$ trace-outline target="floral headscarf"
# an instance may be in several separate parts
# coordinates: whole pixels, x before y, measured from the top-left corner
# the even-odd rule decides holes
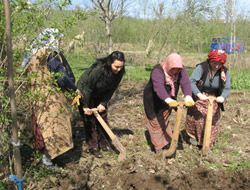
[[[224,65],[226,62],[227,57],[226,53],[222,50],[213,50],[215,51],[211,51],[208,55],[208,57],[207,61],[210,62],[220,62]],[[224,81],[226,81],[226,77],[224,69],[224,66],[222,66],[221,69],[221,77],[222,81],[226,82]]]
[[[168,56],[167,55],[166,61],[161,63],[161,65],[164,71],[165,76],[165,80],[166,84],[170,85],[171,87],[171,96],[175,96],[175,92],[174,81],[175,83],[178,79],[178,75],[175,75],[171,76],[168,74],[170,70],[174,68],[183,69],[183,63],[182,58],[179,54],[175,53],[173,53]]]
[[[222,50],[213,50],[215,51],[211,51],[208,55],[208,59],[206,59],[210,62],[221,62],[223,64],[227,63],[226,62],[227,57],[226,53]]]
[[[59,30],[55,28],[47,28],[41,32],[34,40],[30,46],[29,50],[28,48],[26,53],[22,62],[21,67],[24,68],[28,62],[31,56],[32,56],[38,52],[38,50],[45,48],[48,48],[59,53],[59,41],[63,36],[63,34],[59,32]]]

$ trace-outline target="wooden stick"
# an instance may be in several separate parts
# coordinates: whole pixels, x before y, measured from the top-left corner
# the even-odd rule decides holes
[[[208,98],[208,107],[206,121],[204,135],[202,151],[202,155],[205,156],[209,155],[208,154],[209,145],[210,143],[211,131],[213,112],[213,103],[216,99],[216,97],[210,96]]]
[[[169,158],[175,153],[178,143],[180,128],[181,121],[183,108],[184,104],[185,103],[178,103],[177,110],[176,120],[175,123],[174,128],[174,132],[172,137],[171,144],[169,149],[163,151],[163,157],[164,159]]]
[[[103,119],[98,112],[99,111],[95,108],[94,108],[92,109],[91,109],[93,113],[104,129],[107,133],[111,139],[114,146],[118,149],[120,153],[117,160],[122,161],[126,159],[126,150],[122,145],[118,139],[114,134],[112,131]]]

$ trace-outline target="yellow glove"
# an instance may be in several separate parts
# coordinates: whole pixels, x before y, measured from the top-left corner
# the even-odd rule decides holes
[[[73,100],[71,104],[71,105],[76,107],[76,108],[80,105],[80,101],[78,100],[82,97],[78,94]]]
[[[178,106],[178,102],[175,100],[173,100],[173,101],[169,103],[169,106],[172,108],[176,108]]]
[[[165,101],[169,106],[171,108],[176,108],[178,106],[178,102],[175,100],[171,98],[167,98]]]
[[[194,101],[191,96],[186,96],[185,99],[185,105],[186,107],[190,107],[194,106]]]

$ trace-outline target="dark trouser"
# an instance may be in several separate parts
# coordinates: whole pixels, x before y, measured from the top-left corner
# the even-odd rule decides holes
[[[90,150],[94,148],[98,149],[98,150],[107,146],[110,146],[110,139],[108,135],[103,128],[99,122],[95,117],[93,114],[89,116],[90,115],[85,115],[81,104],[79,107],[79,111],[83,119],[84,125],[86,142]],[[92,99],[90,102],[90,108],[95,108],[99,105],[99,101],[95,99]],[[106,123],[108,124],[107,119],[107,111],[106,111],[99,113]]]

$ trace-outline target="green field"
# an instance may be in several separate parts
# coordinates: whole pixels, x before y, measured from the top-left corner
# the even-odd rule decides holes
[[[131,59],[127,59],[126,64],[126,73],[124,79],[124,80],[135,81],[146,81],[149,79],[151,71],[154,65],[146,65],[144,69],[144,66],[140,63],[136,63]],[[250,91],[250,69],[242,69],[231,67],[230,66],[231,88],[234,90],[243,90]],[[76,77],[76,80],[78,80],[80,76],[90,65],[94,63],[95,59],[90,55],[84,52],[79,55],[72,54],[68,55],[68,61],[70,64]],[[187,70],[190,76],[193,70],[193,67],[187,67]],[[198,56],[198,54],[192,54],[188,55],[186,54],[184,55],[185,57],[192,56]]]

